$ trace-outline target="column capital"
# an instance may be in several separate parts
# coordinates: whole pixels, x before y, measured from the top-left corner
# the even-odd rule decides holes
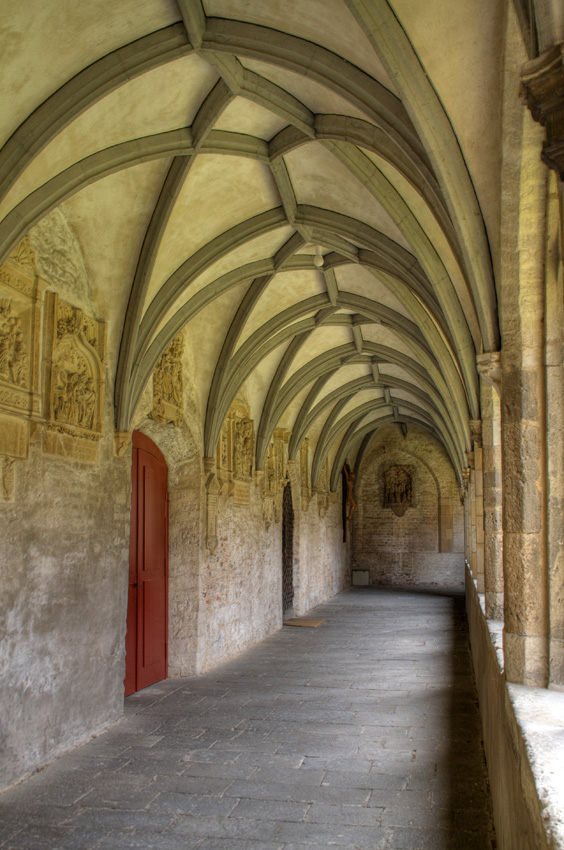
[[[546,138],[541,155],[542,159],[549,168],[556,170],[561,180],[564,180],[564,43],[560,43],[523,66],[521,77],[522,92],[534,119],[546,128]]]
[[[470,467],[466,467],[462,469],[460,491],[459,490],[460,502],[462,506],[466,497],[468,493],[469,483],[470,483],[471,471]]]
[[[482,448],[482,419],[474,419],[470,421],[470,425],[472,440],[475,448]]]
[[[477,355],[476,360],[478,372],[485,381],[493,386],[501,398],[501,379],[502,375],[501,364],[501,351],[494,351],[492,352],[487,352]]]

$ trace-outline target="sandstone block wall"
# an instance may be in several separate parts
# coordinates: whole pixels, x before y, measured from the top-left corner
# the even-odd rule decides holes
[[[378,433],[371,442],[361,463],[356,489],[357,508],[354,517],[352,569],[369,570],[371,584],[454,586],[463,584],[464,518],[455,474],[446,452],[431,436],[412,427],[405,438],[398,426],[391,426]],[[412,505],[406,507],[403,515],[399,515],[386,503],[385,482],[386,471],[397,466],[408,470],[412,476]]]
[[[469,625],[471,647],[479,701],[497,841],[500,850],[548,850],[559,845],[551,841],[545,800],[541,803],[531,765],[531,750],[518,723],[507,686],[501,650],[499,658],[491,638],[475,585],[469,572],[466,573],[466,607]],[[501,644],[502,621],[498,621],[500,629],[497,638]]]

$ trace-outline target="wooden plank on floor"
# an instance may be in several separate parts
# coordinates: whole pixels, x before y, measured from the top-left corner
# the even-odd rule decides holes
[[[302,627],[311,628],[317,628],[326,621],[322,619],[294,618],[284,621],[283,625],[288,626]]]

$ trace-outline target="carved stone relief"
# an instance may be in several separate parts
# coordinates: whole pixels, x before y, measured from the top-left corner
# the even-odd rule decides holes
[[[154,370],[153,377],[153,409],[150,415],[156,422],[171,423],[178,427],[183,423],[183,385],[182,358],[184,350],[184,336],[180,333],[164,351]]]
[[[263,501],[263,518],[267,529],[274,520],[277,524],[281,521],[282,509],[283,489],[287,481],[284,472],[287,466],[287,460],[289,433],[286,429],[276,429],[268,450],[265,464],[262,495]]]
[[[13,457],[0,457],[0,501],[9,502],[13,501],[15,485],[15,461]]]
[[[102,432],[105,344],[105,325],[91,318],[82,310],[71,306],[53,293],[45,292],[47,284],[38,274],[38,260],[31,233],[23,239],[0,268],[0,501],[12,500],[15,490],[15,459],[28,457],[31,434],[42,438],[42,450],[75,459],[94,461],[97,455],[97,444]]]
[[[27,236],[18,245],[0,268],[0,502],[13,500],[15,485],[15,458],[27,458],[29,449],[31,421],[41,416],[40,379],[40,349],[41,315],[40,288],[35,271],[33,254]]]
[[[219,497],[221,492],[221,484],[218,478],[214,473],[210,473],[207,478],[206,483],[206,545],[211,554],[215,554],[218,545],[217,530],[217,518]]]
[[[38,339],[40,308],[38,304],[38,289],[28,240],[23,240],[0,269],[0,410],[27,417],[40,413],[39,382],[39,352]]]
[[[29,382],[29,351],[23,337],[22,319],[17,313],[12,300],[7,298],[0,298],[0,377],[3,381],[13,385],[26,387]]]
[[[251,479],[253,466],[254,434],[253,421],[246,417],[233,418],[234,438],[233,469],[234,479],[242,481],[247,481]]]
[[[355,488],[356,474],[352,472],[347,461],[343,467],[346,484],[346,510],[347,520],[352,524],[353,517],[356,511],[357,505],[355,495]]]
[[[384,507],[390,508],[396,516],[400,517],[404,515],[407,509],[415,506],[414,489],[414,477],[412,467],[400,465],[394,465],[384,472]]]
[[[471,474],[471,470],[470,466],[462,469],[462,485],[460,489],[460,500],[461,504],[463,504],[467,494],[470,481]]]
[[[300,468],[301,496],[302,510],[307,512],[312,495],[310,485],[309,460],[309,442],[308,438],[305,438],[300,445]]]
[[[319,516],[322,518],[326,515],[330,502],[329,481],[329,471],[328,458],[326,458],[319,476],[317,489],[316,490]]]
[[[46,384],[46,406],[48,423],[44,434],[44,451],[80,460],[94,462],[97,457],[97,444],[102,434],[105,344],[105,324],[85,316],[83,311],[68,304],[52,293],[48,293],[46,300],[46,340],[50,354]]]
[[[249,415],[249,408],[244,402],[236,400],[232,405],[225,420],[218,442],[216,454],[217,473],[222,485],[228,484],[228,492],[233,498],[236,505],[248,505],[250,501],[250,485],[253,473],[255,444],[254,425]]]

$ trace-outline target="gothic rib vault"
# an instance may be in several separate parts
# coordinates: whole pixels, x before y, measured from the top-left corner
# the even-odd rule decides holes
[[[0,260],[4,260],[30,227],[55,208],[61,208],[84,248],[95,300],[110,302],[115,323],[110,332],[115,348],[115,422],[118,432],[131,431],[137,404],[162,352],[184,326],[198,354],[196,378],[206,457],[214,456],[221,426],[234,398],[244,386],[258,427],[255,468],[263,469],[267,447],[277,426],[293,431],[292,456],[305,435],[314,449],[313,482],[328,456],[333,490],[345,456],[360,454],[363,438],[388,421],[420,425],[444,444],[461,484],[472,442],[469,421],[480,417],[475,354],[498,350],[499,338],[490,251],[481,211],[487,206],[492,163],[479,161],[476,134],[467,120],[491,121],[498,92],[447,112],[453,68],[440,66],[432,83],[402,20],[402,4],[340,2],[245,5],[217,2],[146,3],[125,37],[120,30],[127,10],[92,10],[80,51],[68,44],[65,52],[47,35],[57,20],[43,21],[42,59],[60,85],[42,94],[34,75],[24,75],[20,57],[15,57],[11,109],[3,109],[5,144],[1,154]],[[478,27],[484,45],[480,59],[496,67],[500,61],[490,48],[501,38],[501,20],[491,17]],[[459,46],[470,58],[476,26],[472,12],[458,11],[460,32],[473,22]],[[418,48],[434,53],[427,30],[411,34]],[[14,30],[28,29],[27,12],[14,10]],[[72,39],[73,15],[69,12],[67,38]]]
[[[162,599],[160,662],[171,677],[192,676],[253,646],[282,626],[286,602],[299,616],[350,585],[355,570],[372,582],[461,587],[465,575],[470,629],[499,846],[506,850],[564,847],[563,778],[558,786],[561,695],[564,685],[564,61],[564,7],[559,0],[28,0],[2,0],[0,22],[0,567],[2,572],[0,710],[3,721],[2,783],[15,782],[123,715],[128,612],[144,598],[136,570],[138,453],[143,445],[157,452]],[[552,749],[546,761],[536,756],[538,742]]]

